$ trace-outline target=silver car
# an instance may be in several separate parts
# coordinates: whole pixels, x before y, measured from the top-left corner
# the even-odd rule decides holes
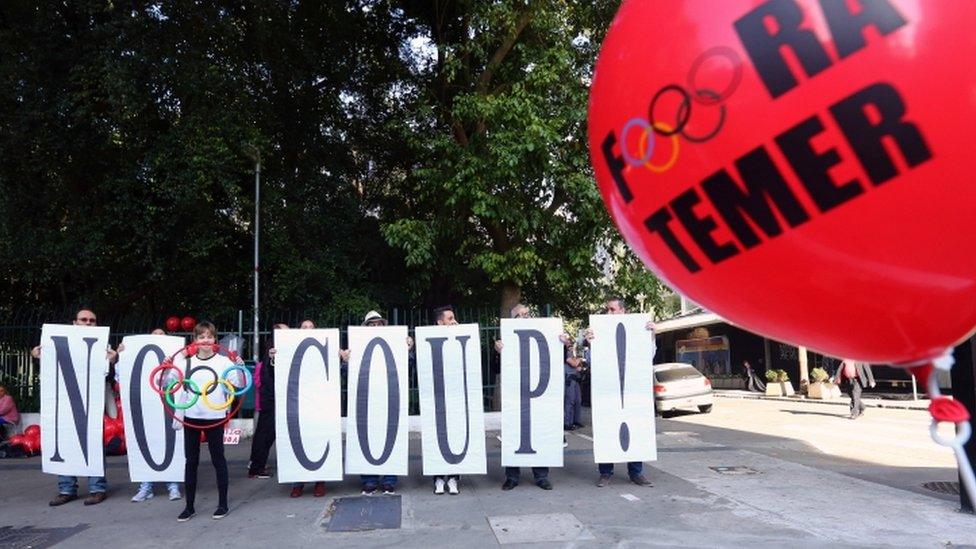
[[[713,398],[711,382],[690,364],[682,363],[667,363],[654,365],[654,382],[655,408],[657,415],[683,408],[697,408],[702,413],[710,413],[713,403]]]

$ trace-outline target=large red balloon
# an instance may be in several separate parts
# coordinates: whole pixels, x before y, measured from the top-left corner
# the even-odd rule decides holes
[[[32,437],[40,437],[40,426],[36,424],[32,424],[24,429],[24,435]]]
[[[976,115],[976,73],[972,70],[976,2],[927,2],[893,0],[865,3],[851,16],[849,2],[726,0],[629,1],[623,4],[603,44],[591,91],[588,135],[597,178],[607,209],[630,246],[661,278],[693,300],[746,329],[833,355],[903,365],[936,357],[967,336],[976,324],[976,257],[969,242],[976,226],[976,199],[969,132]]]
[[[165,323],[166,331],[169,332],[174,332],[179,331],[181,324],[181,319],[176,316],[171,316],[166,319]]]
[[[190,331],[194,329],[197,323],[197,322],[192,316],[187,316],[182,318],[181,322],[181,326],[184,331]]]

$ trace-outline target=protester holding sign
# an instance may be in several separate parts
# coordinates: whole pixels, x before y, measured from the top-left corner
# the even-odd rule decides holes
[[[178,414],[174,421],[174,429],[184,428],[185,472],[186,507],[177,520],[181,522],[189,520],[195,515],[195,502],[201,435],[206,439],[217,479],[219,502],[212,519],[221,519],[229,513],[227,494],[229,483],[228,472],[223,445],[223,429],[226,422],[226,408],[230,402],[223,383],[229,370],[236,364],[228,358],[214,352],[217,330],[211,322],[200,322],[194,328],[194,342],[197,346],[195,355],[186,357],[187,367],[184,376],[184,395],[193,394],[199,397],[184,413],[186,421],[182,421]],[[239,370],[229,375],[236,375],[243,386]],[[238,356],[237,365],[244,364]]]
[[[140,483],[138,491],[131,499],[132,502],[139,502],[146,501],[154,497],[153,488],[153,483],[149,481],[144,481]],[[172,501],[182,499],[178,482],[166,482],[169,500]],[[166,335],[166,332],[160,328],[155,328],[150,335]],[[121,343],[118,347],[118,351],[121,355],[125,350],[125,346]],[[116,377],[119,377],[117,372]]]
[[[643,462],[639,461],[632,461],[627,464],[629,477],[632,482],[640,486],[652,486],[652,484],[643,474]],[[598,463],[599,477],[596,485],[599,487],[604,487],[609,484],[614,472],[614,463]],[[609,315],[621,315],[626,314],[626,308],[624,302],[621,298],[612,298],[605,302],[604,309],[605,313]],[[654,326],[652,322],[647,322],[645,327],[650,333],[650,338],[649,345],[654,348]],[[586,343],[588,346],[595,337],[594,333],[592,329],[587,329],[586,334]],[[650,368],[652,364],[649,363],[644,367]]]
[[[550,411],[562,415],[563,391],[554,392],[550,389],[551,385],[562,387],[562,370],[554,371],[564,360],[553,360],[554,355],[565,358],[564,350],[551,349],[545,334],[535,329],[514,332],[520,344],[516,349],[519,356],[509,355],[503,342],[506,337],[506,325],[502,322],[502,341],[496,342],[495,346],[502,355],[502,384],[509,387],[502,391],[503,426],[502,431],[502,462],[517,463],[531,466],[536,485],[543,490],[552,490],[553,486],[548,478],[550,464],[562,465],[562,451],[557,438],[554,444],[550,444],[548,429],[536,430],[540,442],[537,447],[532,447],[532,414],[529,408],[532,400],[537,400],[542,413],[536,415],[547,419]],[[507,491],[517,487],[520,479],[520,465],[505,465],[506,480],[501,489]],[[511,309],[511,319],[532,319],[530,308],[521,303]],[[558,332],[562,327],[556,329],[560,343],[564,348],[571,340],[567,334]],[[534,361],[530,354],[530,339],[534,339],[538,348]],[[537,385],[534,389],[530,387],[531,370],[536,370]],[[508,432],[518,432],[516,449],[516,438],[510,438]],[[518,383],[509,383],[517,371]],[[552,461],[544,466],[536,465],[540,461]],[[560,433],[557,422],[554,431],[558,437]],[[559,321],[559,319],[538,319],[542,321]],[[516,413],[507,417],[506,411]],[[552,327],[547,327],[548,332],[552,332]],[[517,403],[514,407],[507,403]]]
[[[455,495],[459,494],[459,485],[460,475],[436,475],[434,485],[434,494],[441,495],[445,493],[445,485],[450,495]],[[452,326],[458,324],[452,306],[443,306],[434,310],[434,319],[437,325],[445,326],[443,325]]]
[[[58,480],[59,494],[49,502],[49,506],[59,506],[77,499],[77,476],[59,475]],[[89,495],[84,502],[85,506],[98,504],[106,499],[107,483],[106,476],[88,477]],[[88,309],[80,309],[77,313],[72,325],[85,326],[97,326],[97,318],[94,312]],[[109,345],[106,349],[106,358],[110,365],[118,360],[118,354]],[[41,359],[41,344],[32,349],[31,353],[34,358]]]
[[[324,497],[326,493],[325,481],[315,481],[313,492],[314,497]],[[289,497],[295,498],[303,496],[304,486],[304,482],[295,482]],[[302,321],[299,329],[315,329],[316,327],[313,321],[308,319]],[[272,382],[272,392],[274,387]],[[272,420],[272,425],[274,424]]]

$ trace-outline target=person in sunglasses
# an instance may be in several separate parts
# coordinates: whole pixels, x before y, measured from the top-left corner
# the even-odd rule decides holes
[[[74,476],[58,475],[58,495],[49,502],[49,506],[60,506],[77,499],[78,479]],[[85,506],[97,505],[106,499],[107,487],[107,480],[105,476],[88,477],[89,496],[83,501]],[[84,308],[77,311],[73,321],[73,325],[92,326],[97,326],[97,317],[93,311]],[[109,346],[106,351],[106,357],[111,366],[118,360],[118,353]],[[41,345],[32,348],[31,355],[38,360],[41,355]]]

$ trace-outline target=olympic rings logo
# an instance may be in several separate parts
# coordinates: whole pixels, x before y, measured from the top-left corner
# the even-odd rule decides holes
[[[187,372],[190,376],[194,370],[207,370],[213,375],[213,379],[204,383],[202,389],[197,383],[185,376],[182,370],[173,364],[175,357],[182,353],[187,357],[195,355],[202,345],[190,344],[166,359],[150,373],[149,384],[153,391],[160,395],[167,405],[176,410],[185,410],[191,408],[201,399],[204,405],[213,410],[226,410],[238,399],[238,404],[235,413],[243,400],[238,398],[247,393],[253,386],[253,375],[243,366],[235,364],[228,367],[218,376],[215,370],[207,366],[198,366]],[[238,387],[233,384],[228,375],[235,371],[240,371],[246,381],[243,387]],[[214,403],[209,396],[219,387],[226,397],[223,403]],[[176,402],[174,396],[181,389],[191,396],[182,403]],[[175,375],[175,379],[163,386],[163,380],[170,375]],[[212,350],[217,353],[220,349],[220,345],[211,345]],[[231,351],[228,356],[236,360],[236,355]],[[167,374],[171,369],[175,374]]]
[[[716,137],[724,125],[727,113],[725,102],[738,90],[743,74],[743,63],[738,53],[726,46],[718,46],[701,53],[691,65],[687,78],[687,88],[677,84],[668,84],[657,91],[650,101],[646,118],[634,117],[625,123],[620,133],[621,150],[623,158],[627,165],[634,168],[643,167],[655,173],[667,173],[676,163],[679,158],[681,137],[691,143],[704,143]],[[732,65],[732,74],[727,85],[719,91],[698,85],[699,72],[704,64],[713,58],[723,58]],[[693,115],[702,109],[718,107],[718,119],[710,130],[697,134],[687,131]],[[676,94],[680,99],[673,124],[657,119],[657,108],[661,99],[670,94]],[[659,138],[669,139],[672,151],[663,162],[651,163]],[[633,154],[627,140],[635,128],[641,128],[641,133],[637,141],[637,155]]]

